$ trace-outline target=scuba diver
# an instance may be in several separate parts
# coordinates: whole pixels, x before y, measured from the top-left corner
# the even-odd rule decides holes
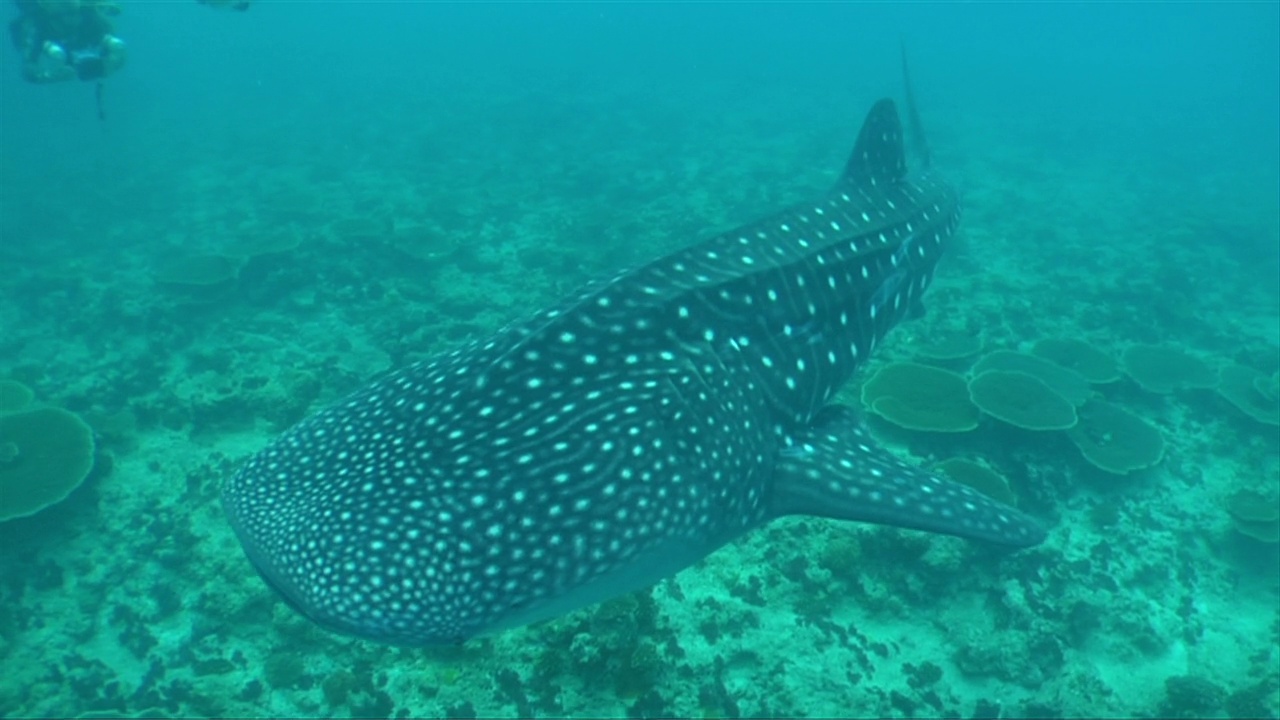
[[[84,81],[98,81],[121,68],[126,60],[125,43],[113,34],[110,18],[119,14],[119,7],[109,0],[15,0],[21,14],[10,23],[10,37],[23,59],[23,77],[33,83],[50,83],[76,79]]]
[[[94,81],[98,118],[104,120],[103,79],[120,69],[126,61],[126,44],[113,34],[112,19],[120,14],[120,7],[112,0],[14,0],[20,14],[10,22],[9,27],[12,42],[22,58],[22,76],[31,83],[53,83],[71,80]],[[248,10],[251,0],[197,0],[202,4],[241,11]]]

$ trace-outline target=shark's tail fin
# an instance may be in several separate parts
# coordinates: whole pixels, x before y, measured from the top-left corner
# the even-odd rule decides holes
[[[876,103],[866,117],[854,149],[847,163],[840,183],[855,186],[862,184],[892,183],[901,180],[907,173],[902,124],[892,99],[882,99]],[[932,161],[917,109],[909,73],[904,42],[902,46],[902,65],[906,104],[907,122],[906,134],[910,139],[909,144],[920,157],[922,167],[928,167]]]
[[[919,116],[908,66],[905,40],[901,40],[901,57],[906,105],[907,125],[911,145],[919,155],[923,167],[928,167],[931,162],[931,155]]]

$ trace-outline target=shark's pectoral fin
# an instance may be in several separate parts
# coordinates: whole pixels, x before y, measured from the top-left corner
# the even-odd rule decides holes
[[[808,432],[794,438],[794,444],[784,450],[775,475],[774,506],[777,515],[802,514],[904,527],[1021,547],[1037,544],[1045,538],[1045,532],[1034,520],[963,485],[939,477],[905,463],[875,444],[852,410],[841,405],[825,407]]]

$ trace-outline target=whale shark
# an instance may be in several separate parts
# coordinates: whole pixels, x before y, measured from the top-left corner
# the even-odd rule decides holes
[[[1038,544],[1046,534],[1033,517],[901,460],[875,443],[855,411],[832,400],[893,327],[917,309],[962,214],[958,194],[930,165],[908,168],[902,125],[893,99],[881,99],[870,108],[842,172],[828,192],[587,286],[564,301],[492,334],[391,373],[304,420],[252,457],[223,485],[222,500],[231,525],[255,569],[293,608],[329,630],[384,643],[411,646],[451,644],[556,616],[656,583],[778,517],[804,515],[901,527],[1019,548]]]

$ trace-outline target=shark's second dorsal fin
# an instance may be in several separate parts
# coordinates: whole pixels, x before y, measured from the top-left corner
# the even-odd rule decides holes
[[[901,123],[893,101],[886,98],[877,102],[868,113],[840,182],[857,186],[896,183],[904,177],[907,170],[904,151]]]

